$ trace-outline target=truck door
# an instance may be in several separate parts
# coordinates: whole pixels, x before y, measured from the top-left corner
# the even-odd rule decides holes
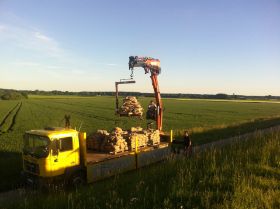
[[[75,145],[74,141],[75,137],[69,136],[65,136],[55,139],[54,141],[56,145],[55,145],[57,149],[57,153],[53,152],[52,157],[52,170],[53,176],[56,176],[64,174],[66,168],[72,167],[78,164],[77,160],[79,155],[79,153],[77,149],[76,149],[74,145]]]

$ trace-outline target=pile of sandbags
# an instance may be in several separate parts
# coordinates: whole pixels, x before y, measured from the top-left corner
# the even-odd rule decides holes
[[[126,138],[128,144],[128,148],[129,146],[130,150],[134,150],[136,146],[136,140],[138,140],[138,147],[141,147],[159,145],[160,143],[160,134],[159,130],[147,129],[149,130],[144,130],[140,127],[132,127],[128,135],[128,138]]]
[[[123,131],[121,128],[117,127],[109,134],[106,130],[99,130],[95,133],[91,135],[87,138],[87,147],[94,150],[101,151],[114,154],[124,152],[128,150],[134,151],[137,144],[139,149],[148,146],[152,146],[160,144],[160,132],[157,130],[147,129],[149,130],[144,130],[140,127],[133,127],[128,131]]]
[[[93,134],[88,137],[87,138],[87,148],[90,149],[100,151],[104,150],[103,149],[104,143],[107,136],[108,138],[109,134],[106,130],[97,130],[97,132]]]
[[[142,131],[144,130],[140,127],[132,127],[128,135],[127,140],[128,146],[130,149],[131,150],[135,150],[136,146],[137,143],[138,145],[138,147],[143,147],[147,146],[148,136],[146,131]]]
[[[121,128],[116,127],[112,133],[105,138],[105,142],[103,144],[102,151],[109,152],[113,154],[114,154],[126,151],[128,150],[127,142],[125,140],[122,136],[123,132]]]
[[[160,134],[159,130],[153,130],[149,129],[147,133],[148,133],[148,139],[147,144],[152,146],[154,145],[158,145],[160,142]]]
[[[137,97],[127,96],[123,101],[123,103],[119,110],[119,112],[121,115],[132,116],[142,116],[143,114],[143,110],[144,110],[141,106],[141,105],[136,98]]]

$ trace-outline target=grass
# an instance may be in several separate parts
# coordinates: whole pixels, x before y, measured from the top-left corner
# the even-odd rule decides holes
[[[60,192],[53,194],[46,195],[40,194],[22,194],[12,202],[7,200],[0,206],[4,208],[68,208],[134,208],[223,208],[280,208],[280,129],[264,133],[258,132],[242,140],[220,148],[210,148],[204,152],[196,154],[190,158],[175,157],[170,157],[166,162],[114,177],[105,181],[95,183],[75,191],[65,192]]]
[[[146,120],[141,120],[134,118],[117,117],[114,113],[114,97],[71,97],[55,96],[51,97],[45,96],[32,96],[27,100],[23,100],[20,110],[12,113],[10,118],[14,121],[12,128],[9,130],[11,123],[6,121],[1,128],[7,127],[9,131],[5,128],[6,133],[0,133],[0,167],[5,167],[5,171],[0,173],[0,191],[4,191],[10,189],[15,188],[19,181],[19,176],[21,169],[21,163],[22,135],[26,130],[43,128],[47,126],[63,126],[63,119],[65,114],[70,114],[72,127],[79,129],[88,133],[101,129],[105,129],[110,130],[117,126],[127,129],[133,126],[139,126],[146,127]],[[164,99],[164,122],[163,126],[164,130],[168,132],[173,128],[176,138],[180,137],[182,131],[187,129],[191,131],[193,143],[196,145],[252,131],[257,129],[269,127],[280,124],[280,105],[276,103],[256,102],[235,102],[221,101],[193,100]],[[2,116],[2,120],[7,113],[19,102],[17,101],[0,101],[0,121]],[[138,98],[144,108],[146,108],[151,98]]]

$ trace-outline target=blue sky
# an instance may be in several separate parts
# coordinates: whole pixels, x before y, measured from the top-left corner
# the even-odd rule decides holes
[[[122,78],[128,78],[130,73],[127,64],[129,55],[138,55],[155,57],[161,59],[162,73],[159,77],[161,92],[170,93],[199,93],[214,94],[218,93],[254,95],[280,95],[280,0],[191,0],[163,0],[159,1],[147,0],[136,1],[128,0],[83,0],[79,1],[63,0],[50,1],[40,0],[0,0],[0,88],[82,91],[114,91],[114,82]],[[135,73],[136,85],[122,86],[121,90],[132,91],[153,92],[149,76],[145,75],[143,69],[138,69]]]

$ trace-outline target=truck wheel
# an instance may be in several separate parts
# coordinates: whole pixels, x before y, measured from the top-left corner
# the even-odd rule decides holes
[[[70,182],[71,186],[75,188],[78,188],[84,185],[85,185],[86,181],[85,183],[85,178],[83,174],[84,173],[77,173],[73,175]]]

